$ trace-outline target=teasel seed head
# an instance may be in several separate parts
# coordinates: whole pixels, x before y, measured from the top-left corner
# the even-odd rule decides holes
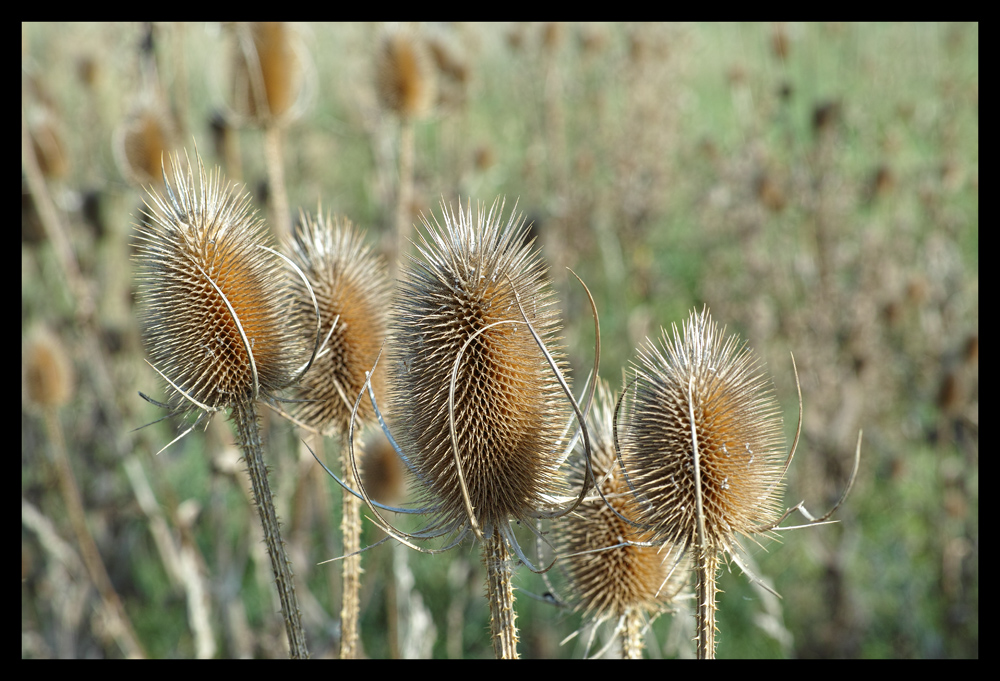
[[[158,105],[150,103],[139,103],[115,131],[114,144],[114,156],[120,171],[127,181],[136,188],[153,184],[159,186],[163,175],[171,175],[170,160],[169,154],[175,147],[176,132],[171,116]],[[167,173],[161,173],[162,164],[166,164]]]
[[[398,441],[415,468],[415,484],[434,507],[435,527],[463,536],[472,529],[456,466],[450,427],[449,393],[456,359],[467,343],[456,370],[454,416],[459,461],[475,518],[485,537],[509,527],[510,518],[525,522],[553,504],[551,497],[563,490],[556,472],[560,456],[560,437],[570,412],[560,385],[524,322],[515,296],[519,295],[526,315],[563,373],[566,369],[555,302],[546,267],[532,244],[524,244],[525,223],[512,214],[505,227],[501,221],[502,207],[497,200],[488,212],[480,205],[474,218],[468,204],[464,213],[442,205],[444,225],[425,219],[416,246],[419,253],[403,269],[390,323],[390,392]]]
[[[280,22],[256,22],[248,24],[240,24],[235,27],[237,40],[234,56],[232,79],[233,106],[237,114],[260,127],[283,123],[295,116],[299,102],[304,92],[306,70],[299,37],[290,25]]]
[[[674,325],[672,338],[663,328],[660,345],[649,341],[640,350],[633,381],[626,385],[624,424],[619,429],[621,455],[641,510],[636,519],[645,524],[659,540],[686,547],[698,546],[698,509],[694,434],[697,438],[698,469],[704,522],[705,550],[732,551],[739,534],[750,535],[779,517],[785,457],[781,417],[770,380],[749,348],[734,335],[726,339],[705,308],[700,314],[692,312],[680,333]]]
[[[322,354],[318,356],[297,387],[298,397],[304,400],[296,410],[296,416],[322,432],[346,435],[353,406],[365,383],[365,374],[374,364],[386,335],[386,316],[389,298],[389,282],[385,263],[365,241],[363,232],[358,231],[349,220],[328,215],[315,217],[302,213],[289,249],[291,259],[302,269],[316,296],[321,320],[320,337],[324,340],[332,332]],[[296,277],[291,280],[296,299],[295,309],[301,328],[310,330],[307,341],[312,342],[315,330],[316,310],[304,283]],[[375,414],[366,395],[359,404],[358,417],[362,422],[373,420]],[[379,391],[383,375],[381,364],[373,379],[375,390]]]
[[[137,227],[137,284],[144,341],[152,365],[172,384],[173,402],[180,407],[181,389],[190,400],[213,410],[224,409],[234,404],[273,394],[294,380],[296,370],[307,362],[314,342],[307,343],[288,314],[290,299],[285,262],[272,251],[264,223],[251,211],[249,194],[237,195],[217,170],[208,174],[198,157],[199,177],[196,183],[190,162],[183,164],[174,156],[172,182],[164,177],[166,197],[150,189],[147,219]]]
[[[435,66],[422,40],[411,31],[401,29],[387,31],[381,39],[376,59],[376,81],[378,98],[383,107],[404,119],[417,119],[426,115],[435,101],[437,89]]]
[[[648,612],[662,608],[683,588],[688,577],[688,562],[679,549],[670,545],[658,545],[652,531],[639,528],[624,520],[639,517],[640,511],[616,456],[613,434],[613,420],[616,401],[606,382],[599,379],[596,401],[588,419],[592,449],[592,469],[604,498],[594,492],[578,507],[577,512],[560,521],[554,530],[556,552],[572,587],[568,601],[587,618],[597,621],[625,616],[630,610]],[[585,453],[579,445],[568,470],[568,484],[571,489],[579,489],[587,475]],[[627,542],[644,545],[618,545]]]
[[[73,394],[74,374],[71,360],[59,339],[52,331],[43,326],[39,326],[30,333],[24,346],[22,363],[24,374],[23,384],[26,398],[29,403],[44,409],[57,408],[65,404]]]

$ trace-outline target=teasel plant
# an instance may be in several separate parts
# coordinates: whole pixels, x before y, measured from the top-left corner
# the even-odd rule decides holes
[[[105,627],[126,656],[132,658],[145,658],[146,654],[108,573],[97,543],[87,525],[84,500],[66,448],[66,440],[58,412],[76,393],[72,362],[63,344],[55,333],[45,326],[37,326],[28,336],[22,356],[24,404],[43,416],[55,467],[55,475],[65,507],[66,514],[76,539],[83,565],[100,598],[103,609],[111,626]],[[31,515],[22,510],[22,516]]]
[[[415,244],[418,253],[403,267],[390,317],[388,345],[390,410],[397,430],[395,436],[384,424],[370,380],[364,386],[381,425],[408,471],[410,489],[418,490],[417,508],[392,507],[374,502],[361,484],[355,493],[363,499],[387,537],[427,554],[448,551],[472,535],[482,543],[491,620],[491,638],[496,658],[516,658],[518,638],[511,577],[516,559],[537,573],[552,567],[536,567],[520,547],[511,525],[512,520],[534,530],[534,520],[561,517],[579,506],[591,485],[585,482],[577,496],[569,495],[559,471],[581,435],[589,452],[589,437],[583,412],[564,378],[566,366],[558,333],[559,319],[545,265],[532,242],[524,243],[527,229],[522,218],[512,214],[504,226],[499,198],[488,210],[480,204],[474,218],[470,203],[456,211],[442,202],[443,223],[423,219]],[[427,525],[412,534],[398,530],[385,519],[380,510],[428,516]],[[356,477],[353,415],[347,442]],[[441,548],[424,548],[418,542],[443,538]],[[592,381],[584,409],[588,409],[594,392]],[[595,376],[599,359],[599,339],[595,344]],[[355,411],[365,395],[356,396]],[[572,429],[574,413],[579,427]]]
[[[236,23],[232,27],[235,37],[228,88],[230,96],[230,115],[236,123],[253,125],[263,131],[264,153],[268,176],[269,198],[276,236],[280,239],[289,238],[292,229],[287,188],[284,175],[282,131],[285,127],[301,115],[310,102],[314,88],[315,73],[302,37],[294,26],[281,22]]]
[[[249,196],[229,187],[218,169],[209,174],[198,156],[199,176],[196,182],[190,158],[172,157],[172,182],[163,169],[164,194],[150,188],[145,217],[137,226],[135,262],[140,324],[149,364],[167,383],[169,396],[165,404],[139,393],[145,400],[170,410],[169,416],[197,414],[195,421],[173,443],[218,412],[229,411],[246,464],[278,593],[291,658],[307,658],[308,651],[290,562],[285,551],[265,465],[259,419],[259,403],[274,403],[282,390],[297,383],[312,365],[319,343],[318,303],[314,303],[312,343],[307,341],[309,334],[299,332],[297,318],[290,314],[293,297],[287,272],[293,269],[308,289],[309,284],[301,270],[272,246],[263,221],[251,210]]]
[[[593,449],[591,463],[596,482],[595,491],[571,514],[555,523],[551,533],[560,571],[566,576],[566,594],[559,596],[555,586],[545,578],[554,603],[571,607],[590,625],[590,636],[585,648],[588,656],[599,628],[606,622],[614,622],[613,634],[605,647],[593,654],[600,658],[615,643],[623,659],[641,659],[647,627],[683,593],[689,576],[688,559],[678,547],[666,542],[656,542],[652,530],[636,528],[628,519],[636,516],[639,509],[616,455],[614,435],[615,396],[606,381],[598,379],[596,401],[588,419]],[[579,442],[566,470],[570,489],[582,485],[587,475],[587,454]],[[579,634],[579,629],[564,640],[564,644]]]
[[[413,180],[415,149],[415,123],[428,115],[437,98],[437,78],[435,66],[430,53],[416,29],[402,28],[389,28],[382,33],[377,50],[375,69],[376,92],[382,109],[397,119],[399,124],[398,165],[398,177],[396,201],[396,233],[391,264],[402,258],[407,236],[412,226]]]
[[[695,575],[696,652],[699,659],[714,658],[716,646],[716,579],[721,555],[732,559],[755,583],[775,593],[756,576],[744,558],[739,535],[755,540],[756,535],[778,536],[781,531],[826,523],[847,497],[854,482],[860,460],[861,432],[858,439],[853,472],[839,501],[828,513],[817,518],[808,512],[803,501],[781,513],[781,497],[785,475],[794,455],[801,430],[802,400],[799,386],[799,420],[791,449],[785,456],[782,420],[771,380],[750,348],[735,335],[725,336],[704,307],[701,313],[692,312],[680,332],[674,324],[671,335],[661,328],[660,343],[648,341],[641,347],[615,411],[614,436],[619,464],[636,504],[636,514],[624,518],[666,545],[677,546],[688,555]],[[781,527],[781,523],[797,510],[808,520],[806,525]]]
[[[319,305],[320,330],[323,340],[314,365],[295,389],[296,401],[289,419],[319,436],[336,436],[339,443],[345,484],[356,489],[357,481],[347,453],[346,438],[356,396],[363,391],[367,369],[374,364],[386,334],[386,314],[389,298],[389,280],[384,259],[376,254],[365,240],[365,235],[346,218],[323,216],[321,207],[315,217],[303,212],[287,249],[291,259],[305,274],[305,281],[292,276],[297,327],[308,334],[310,320],[315,319],[314,296]],[[343,567],[343,601],[341,615],[341,658],[357,657],[360,580],[360,499],[345,493],[343,501],[342,528],[345,557]],[[374,423],[374,412],[367,402],[355,415],[361,423]],[[381,387],[382,371],[376,373],[376,386]]]

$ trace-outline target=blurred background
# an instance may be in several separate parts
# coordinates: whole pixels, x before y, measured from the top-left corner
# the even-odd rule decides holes
[[[228,425],[220,416],[156,454],[190,426],[140,398],[163,399],[163,382],[145,362],[133,308],[132,238],[147,186],[159,183],[161,151],[195,152],[248,190],[260,215],[274,224],[275,199],[267,166],[268,135],[278,128],[289,212],[327,210],[350,217],[386,255],[394,251],[401,117],[379,105],[376,55],[385,30],[403,30],[419,51],[432,100],[408,121],[413,137],[413,183],[405,218],[440,215],[439,202],[505,200],[531,223],[558,290],[572,372],[580,386],[593,361],[594,330],[586,295],[565,268],[579,273],[596,299],[601,321],[601,374],[617,389],[638,345],[707,305],[718,322],[749,341],[773,377],[790,443],[798,404],[790,352],[797,362],[804,403],[803,437],[787,477],[786,502],[822,515],[837,501],[850,473],[859,429],[864,431],[860,472],[836,523],[744,543],[755,570],[783,599],[755,588],[734,564],[719,576],[719,657],[978,657],[978,24],[427,24],[310,24],[283,26],[290,90],[279,120],[261,121],[239,96],[235,58],[245,26],[158,24],[22,24],[22,612],[21,657],[284,657],[285,638],[242,462]],[[367,657],[492,657],[479,549],[467,543],[443,555],[427,555],[385,543],[363,554],[361,639]],[[339,648],[340,564],[320,562],[340,556],[340,489],[299,445],[296,429],[272,414],[266,423],[272,484],[295,570],[312,655],[335,656]],[[544,597],[566,587],[556,567],[547,581],[521,567],[515,579],[522,657],[581,657],[590,634],[578,616]],[[653,658],[693,655],[690,601],[652,618],[645,653]],[[372,457],[364,469],[371,486],[386,478],[382,499],[406,500],[397,472]],[[332,440],[310,443],[331,466],[339,459],[338,444]],[[382,538],[366,521],[364,544]],[[95,553],[108,579],[95,579]]]

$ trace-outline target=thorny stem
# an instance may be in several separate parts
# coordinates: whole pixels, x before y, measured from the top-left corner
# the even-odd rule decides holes
[[[629,607],[624,614],[624,625],[622,633],[622,659],[642,659],[643,642],[642,629],[643,623],[642,612],[639,608],[633,607]]]
[[[294,659],[304,659],[309,657],[294,586],[293,575],[284,547],[269,485],[263,455],[257,411],[255,401],[237,401],[231,416],[237,428],[239,442],[246,462],[257,507],[263,528],[265,543],[275,577],[290,650],[290,657]]]
[[[698,659],[715,659],[715,637],[716,625],[715,620],[716,606],[715,597],[717,592],[716,581],[719,558],[718,550],[711,546],[698,545],[696,549],[697,565],[696,571],[697,627],[697,649],[696,653]]]
[[[518,640],[516,624],[516,614],[513,607],[514,600],[512,582],[511,554],[504,538],[499,529],[495,529],[486,539],[483,548],[483,555],[487,571],[487,597],[490,604],[491,616],[491,636],[496,659],[518,659],[516,645]]]
[[[343,552],[346,557],[343,562],[343,581],[341,623],[341,659],[353,659],[357,657],[360,579],[361,570],[360,561],[360,500],[353,495],[344,493],[343,498],[343,508],[341,526],[343,538]],[[357,489],[358,483],[350,458],[350,453],[346,443],[342,441],[341,448],[342,469],[346,484],[352,489]]]

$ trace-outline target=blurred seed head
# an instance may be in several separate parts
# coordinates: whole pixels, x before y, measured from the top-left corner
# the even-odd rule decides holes
[[[610,548],[626,541],[644,543],[656,541],[653,532],[636,528],[620,518],[615,512],[629,519],[640,516],[640,511],[616,457],[612,427],[616,401],[606,382],[600,380],[597,387],[597,398],[588,420],[591,436],[593,473],[608,504],[594,492],[576,511],[558,524],[555,546],[572,588],[570,599],[575,608],[594,620],[623,616],[630,608],[646,612],[657,610],[670,601],[684,585],[688,576],[687,561],[674,546],[626,546]],[[586,463],[582,446],[572,456],[567,482],[571,489],[578,489],[584,482]],[[582,551],[599,551],[575,556]]]
[[[467,346],[458,367],[455,395],[455,422],[461,466],[478,523],[486,535],[513,518],[524,522],[553,504],[551,497],[563,488],[555,470],[559,464],[559,440],[569,414],[564,394],[520,314],[513,291],[517,290],[528,318],[558,364],[566,371],[554,298],[545,265],[531,243],[523,243],[524,221],[511,215],[505,227],[501,220],[502,206],[495,202],[488,212],[478,205],[476,215],[442,206],[444,225],[425,219],[416,245],[419,252],[401,271],[400,285],[390,324],[390,389],[399,442],[416,469],[417,482],[426,498],[436,506],[438,526],[464,534],[471,527],[461,491],[449,429],[449,389],[457,354],[477,331],[502,320],[514,320],[485,330]]]
[[[125,179],[135,187],[144,187],[150,185],[162,186],[162,168],[166,167],[167,175],[172,175],[170,155],[176,145],[176,131],[171,116],[159,106],[149,103],[141,103],[133,110],[115,131],[114,140],[114,156],[120,171]]]
[[[748,347],[734,335],[726,339],[705,309],[700,314],[692,312],[680,333],[674,325],[672,337],[663,328],[659,344],[649,341],[641,348],[623,408],[624,427],[619,429],[622,458],[631,479],[641,511],[637,519],[650,527],[657,539],[686,547],[696,545],[698,525],[692,427],[697,434],[701,489],[707,544],[723,551],[732,549],[737,533],[751,535],[757,527],[775,520],[779,516],[784,459],[782,421],[771,382]]]
[[[404,119],[417,119],[426,115],[435,102],[437,87],[435,65],[422,39],[411,31],[402,29],[388,31],[382,36],[376,58],[376,81],[378,98],[383,107]]]
[[[190,163],[182,163],[176,155],[172,160],[174,172],[163,193],[150,189],[145,223],[137,226],[136,276],[143,341],[152,364],[192,398],[213,409],[270,394],[288,385],[297,369],[306,362],[314,344],[305,345],[293,319],[289,317],[289,293],[284,262],[264,246],[270,246],[265,224],[251,212],[248,195],[238,196],[217,170],[208,174],[198,157],[199,176],[196,182]],[[180,395],[171,387],[172,402],[183,408]]]
[[[23,384],[27,401],[41,408],[57,408],[66,403],[73,394],[74,384],[74,374],[71,360],[58,337],[49,328],[38,326],[30,333],[22,350]]]
[[[326,347],[327,352],[318,357],[297,388],[298,398],[310,401],[300,403],[295,414],[308,424],[326,433],[346,434],[353,405],[365,382],[365,373],[373,366],[386,335],[386,315],[389,297],[389,282],[385,263],[364,240],[364,233],[357,231],[349,220],[336,217],[313,216],[302,213],[289,249],[290,258],[304,271],[319,304],[321,324],[321,339],[325,339],[333,323],[337,321]],[[314,305],[303,282],[295,276],[291,281],[295,296],[294,314],[299,328],[306,330],[308,343],[314,343],[316,318]],[[358,417],[363,422],[375,418],[370,402],[365,396],[359,406]],[[383,376],[383,362],[376,373],[375,389],[377,393]]]
[[[233,57],[233,68],[231,80],[232,105],[237,115],[257,126],[264,126],[285,123],[295,116],[305,83],[306,66],[302,58],[301,39],[291,25],[280,22],[254,22],[235,25],[236,41]]]

